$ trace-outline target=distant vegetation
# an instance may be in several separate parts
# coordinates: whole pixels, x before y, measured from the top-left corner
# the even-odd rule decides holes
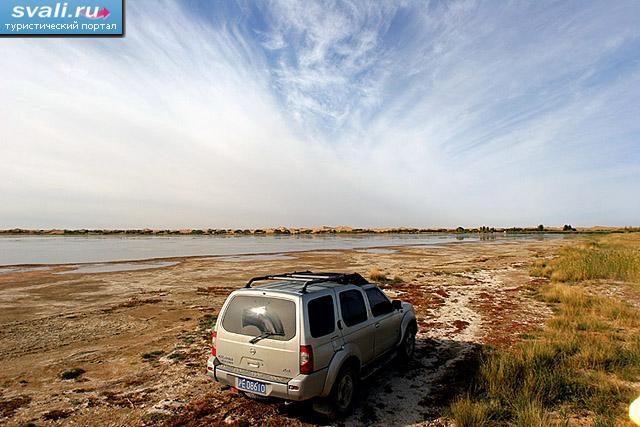
[[[584,233],[639,232],[640,228],[611,228],[577,229],[568,224],[561,227],[546,227],[539,225],[535,227],[521,227],[499,228],[484,226],[469,228],[460,226],[454,229],[442,228],[407,228],[403,227],[389,228],[357,228],[343,226],[339,227],[293,228],[280,227],[276,228],[254,229],[185,229],[181,230],[159,229],[54,229],[23,229],[19,228],[0,230],[0,234],[17,235],[21,234],[32,235],[187,235],[191,236],[208,235],[294,235],[317,234],[395,234],[444,233],[536,233],[540,232],[555,233],[579,232]]]
[[[627,303],[624,298],[607,295],[612,279],[620,289],[637,287],[640,282],[640,235],[607,236],[607,238],[587,244],[564,249],[556,258],[535,263],[531,274],[552,279],[536,291],[536,296],[552,306],[554,314],[541,332],[508,350],[491,349],[484,351],[477,376],[467,395],[460,397],[451,404],[450,413],[459,426],[477,426],[507,423],[519,426],[568,425],[569,416],[580,425],[615,426],[626,419],[627,406],[638,390],[633,388],[640,376],[640,310]]]

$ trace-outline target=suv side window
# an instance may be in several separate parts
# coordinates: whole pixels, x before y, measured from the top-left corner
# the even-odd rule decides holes
[[[365,290],[374,317],[375,317],[393,312],[393,305],[383,293],[380,289],[374,287]]]
[[[315,338],[321,337],[331,333],[335,330],[335,318],[333,300],[332,295],[327,295],[312,300],[308,302],[307,309],[311,336]]]
[[[339,293],[342,318],[346,325],[350,327],[358,324],[367,320],[367,312],[363,297],[361,292],[357,290],[350,290]]]

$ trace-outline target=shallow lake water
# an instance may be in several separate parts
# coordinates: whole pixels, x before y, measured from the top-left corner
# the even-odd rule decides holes
[[[129,263],[115,263],[93,264],[88,264],[73,266],[75,269],[60,272],[54,274],[90,273],[102,273],[111,272],[130,271],[166,267],[175,265],[179,262],[171,261],[155,261],[157,262]]]
[[[232,262],[262,261],[269,261],[284,260],[293,259],[294,257],[282,254],[259,254],[255,255],[242,255],[230,256],[211,258],[223,261]]]
[[[20,273],[34,271],[39,271],[48,270],[49,268],[50,267],[42,266],[39,267],[35,266],[15,266],[11,267],[0,267],[0,275],[2,274],[13,273]]]
[[[388,246],[427,245],[436,247],[455,242],[492,242],[499,243],[523,239],[535,239],[558,238],[563,236],[548,234],[498,234],[481,236],[477,234],[412,234],[312,235],[276,236],[270,235],[248,236],[134,236],[0,236],[0,265],[96,263],[114,261],[123,261],[192,256],[229,256],[267,254],[301,251],[376,248]],[[243,258],[237,261],[248,260]]]
[[[379,254],[392,254],[397,252],[397,251],[393,249],[377,248],[370,248],[366,249],[358,250],[358,252],[368,253]]]

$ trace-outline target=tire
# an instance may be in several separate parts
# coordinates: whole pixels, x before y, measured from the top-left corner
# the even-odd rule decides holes
[[[416,325],[410,324],[405,332],[403,339],[398,348],[398,361],[401,363],[406,363],[414,358],[415,351]]]
[[[356,369],[350,366],[344,366],[337,376],[333,385],[331,392],[327,398],[318,400],[314,406],[314,410],[321,416],[333,421],[351,414],[353,410],[356,399],[359,386],[359,377]]]

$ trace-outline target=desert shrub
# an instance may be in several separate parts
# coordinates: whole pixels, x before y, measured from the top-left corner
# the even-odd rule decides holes
[[[61,373],[60,375],[61,379],[65,380],[69,380],[77,378],[86,372],[81,368],[72,368]]]
[[[67,418],[73,413],[69,410],[65,410],[55,409],[44,413],[42,417],[43,417],[44,420],[48,420],[55,421],[62,419]]]
[[[160,350],[155,350],[157,351],[153,351],[146,353],[142,354],[142,359],[145,361],[155,361],[161,357],[164,353],[164,352]]]

